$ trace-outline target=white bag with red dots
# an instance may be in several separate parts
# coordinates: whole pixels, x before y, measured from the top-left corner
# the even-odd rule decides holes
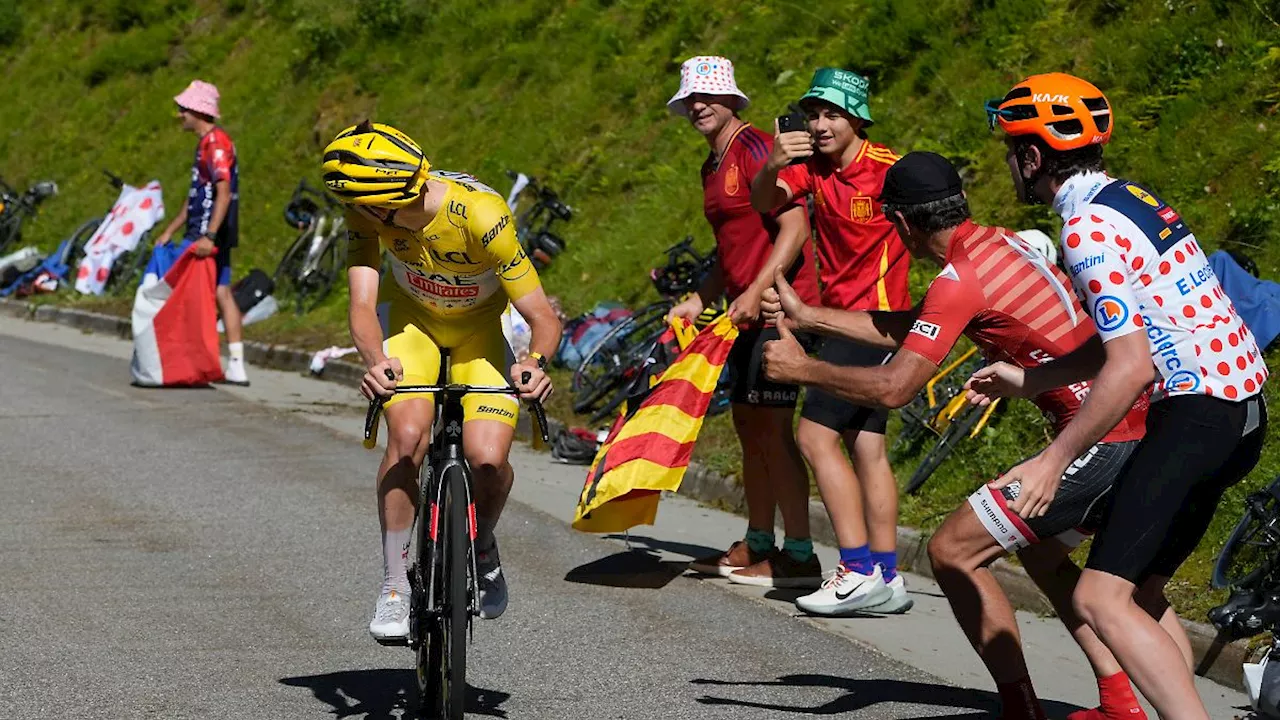
[[[125,184],[113,208],[85,245],[84,254],[77,271],[75,287],[80,293],[99,295],[103,293],[113,263],[124,253],[135,249],[143,235],[165,216],[160,182],[154,180],[141,189]]]

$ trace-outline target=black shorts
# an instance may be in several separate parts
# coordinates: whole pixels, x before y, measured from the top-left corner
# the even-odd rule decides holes
[[[806,398],[801,414],[803,418],[839,432],[863,430],[884,435],[887,426],[888,410],[884,408],[874,408],[855,405],[823,391],[811,387],[806,390]],[[843,367],[865,367],[883,365],[893,356],[890,352],[845,339],[826,337],[817,355],[819,360]]]
[[[1016,481],[998,491],[986,484],[969,497],[969,504],[989,533],[1010,554],[1054,536],[1068,546],[1075,547],[1100,526],[1113,487],[1140,443],[1135,441],[1096,444],[1073,462],[1064,473],[1057,491],[1045,515],[1026,521],[1007,506],[1019,496],[1020,483]]]
[[[1238,403],[1202,395],[1175,396],[1152,403],[1147,419],[1145,436],[1116,484],[1113,499],[1103,517],[1086,565],[1089,569],[1109,573],[1139,585],[1151,576],[1171,577],[1201,541],[1215,513],[1223,492],[1249,474],[1260,458],[1267,422],[1266,404],[1260,394]]]
[[[763,361],[764,343],[779,339],[779,334],[775,327],[761,327],[741,330],[730,352],[727,363],[732,374],[731,402],[764,407],[795,408],[798,398],[800,386],[773,382],[764,373]],[[810,343],[807,337],[797,336],[798,340],[808,348]]]

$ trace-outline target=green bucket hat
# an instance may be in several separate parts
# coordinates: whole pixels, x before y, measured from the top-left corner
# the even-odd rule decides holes
[[[812,98],[824,100],[863,120],[869,127],[873,122],[869,109],[869,82],[867,78],[855,72],[837,68],[819,68],[813,76],[810,89],[802,96],[801,100]]]

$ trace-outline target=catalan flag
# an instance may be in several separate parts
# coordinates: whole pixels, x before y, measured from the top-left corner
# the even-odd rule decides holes
[[[573,527],[584,532],[621,532],[637,525],[654,523],[661,491],[677,491],[689,463],[695,441],[738,331],[726,314],[694,336],[650,387],[641,387],[627,401],[591,465],[577,507]],[[682,319],[662,340],[687,340],[688,329]]]

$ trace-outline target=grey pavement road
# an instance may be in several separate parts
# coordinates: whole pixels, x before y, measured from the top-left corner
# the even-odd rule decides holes
[[[307,420],[286,406],[251,403],[226,390],[147,390],[128,386],[126,363],[115,357],[0,334],[0,718],[386,718],[402,716],[415,695],[409,652],[374,645],[365,630],[380,572],[371,485],[376,458],[346,435]],[[958,689],[876,652],[769,609],[759,602],[679,574],[680,565],[569,530],[561,520],[516,502],[510,505],[499,532],[514,599],[504,618],[477,626],[471,663],[472,713],[481,718],[773,718],[836,714],[852,718],[985,717],[994,706],[990,692]],[[312,402],[308,411],[359,424],[346,395],[341,403]]]

